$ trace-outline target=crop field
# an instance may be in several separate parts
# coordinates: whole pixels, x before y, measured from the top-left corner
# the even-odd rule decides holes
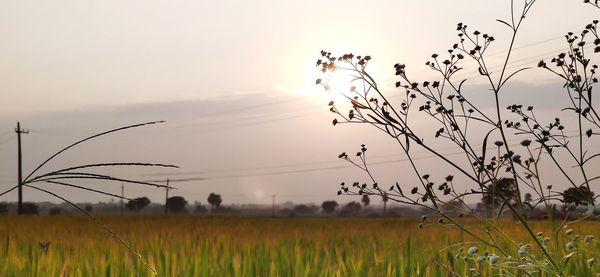
[[[487,262],[479,263],[474,260],[457,257],[461,247],[468,247],[473,244],[457,245],[440,252],[444,247],[473,241],[458,230],[435,222],[426,223],[422,230],[418,228],[419,220],[383,218],[263,218],[175,216],[171,217],[122,217],[113,216],[101,218],[105,223],[138,251],[159,276],[448,276],[449,267],[462,276],[470,276],[469,269],[477,267],[486,276],[503,276]],[[88,218],[76,216],[0,216],[0,276],[156,276],[153,272],[114,238]],[[587,266],[586,261],[592,253],[598,253],[600,246],[596,241],[585,245],[580,241],[582,254],[572,257],[568,265],[568,273],[578,276],[595,276],[599,265]],[[594,220],[570,226],[576,234],[600,236],[600,224]],[[516,241],[527,243],[526,233],[509,220],[498,223],[516,226],[508,234]],[[543,232],[548,222],[537,222],[533,225]],[[482,247],[479,254],[494,253],[493,249]],[[470,224],[472,230],[477,231],[478,225]]]

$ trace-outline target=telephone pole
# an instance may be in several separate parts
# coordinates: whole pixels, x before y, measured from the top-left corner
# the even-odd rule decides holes
[[[123,201],[124,197],[124,184],[121,184],[121,191],[120,208],[120,215],[123,216],[124,200]]]
[[[23,211],[23,207],[22,188],[23,177],[22,174],[22,157],[21,138],[21,134],[28,134],[29,132],[28,130],[24,130],[20,128],[20,122],[17,122],[17,127],[15,130],[16,134],[17,132],[18,152],[18,208],[17,213],[22,215]]]
[[[272,196],[272,217],[275,217],[275,199],[276,195],[274,193]]]
[[[166,187],[165,202],[164,215],[167,216],[168,214],[167,204],[168,200],[169,186],[169,179],[167,179],[166,182]]]

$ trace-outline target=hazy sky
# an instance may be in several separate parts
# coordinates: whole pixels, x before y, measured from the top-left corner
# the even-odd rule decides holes
[[[326,106],[327,98],[313,84],[319,71],[313,66],[321,49],[339,53],[371,54],[374,58],[372,70],[383,85],[395,82],[392,65],[397,62],[406,63],[415,76],[427,77],[424,62],[432,52],[442,53],[455,42],[455,27],[458,21],[493,35],[499,40],[490,52],[499,53],[505,49],[508,30],[494,20],[509,16],[509,0],[397,1],[11,1],[0,1],[0,187],[11,187],[16,177],[16,142],[13,130],[18,119],[31,133],[23,137],[26,172],[58,148],[96,131],[144,121],[167,120],[165,124],[115,135],[88,145],[57,160],[50,168],[90,162],[119,161],[146,161],[172,163],[183,167],[179,170],[113,172],[143,179],[167,178],[152,173],[174,173],[171,178],[208,177],[206,181],[178,183],[179,193],[189,199],[205,202],[209,192],[222,193],[225,203],[242,202],[271,203],[268,195],[278,194],[278,201],[317,202],[331,198],[345,203],[349,198],[336,198],[337,183],[344,180],[364,177],[355,169],[336,169],[346,165],[335,158],[342,151],[353,152],[360,143],[367,143],[375,161],[392,161],[403,158],[383,134],[358,126],[333,128]],[[514,61],[517,66],[532,65],[566,46],[560,38],[566,32],[579,30],[600,14],[576,0],[538,0],[518,37]],[[545,71],[533,70],[509,87],[509,100],[523,101],[547,108],[557,107],[555,99],[563,94]],[[382,164],[375,169],[384,181],[414,182],[414,177],[403,162]],[[127,196],[147,195],[155,202],[162,201],[162,191],[133,185],[126,188]],[[85,192],[57,189],[77,201],[106,201],[110,199]],[[119,193],[120,184],[88,184]],[[26,200],[51,199],[35,192],[26,191]],[[483,90],[478,79],[473,79],[471,91]],[[490,62],[498,64],[503,55],[493,55]],[[1,199],[13,201],[17,195],[11,194]],[[442,169],[443,165],[431,164],[433,169]]]

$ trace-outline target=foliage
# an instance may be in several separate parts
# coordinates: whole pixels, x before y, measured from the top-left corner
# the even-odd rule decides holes
[[[44,173],[41,172],[46,166],[64,153],[77,147],[89,141],[115,133],[141,127],[163,123],[165,121],[154,121],[121,127],[98,133],[77,141],[61,149],[36,166],[19,184],[0,193],[0,197],[18,188],[24,188],[33,189],[66,202],[84,214],[100,226],[123,245],[145,265],[149,265],[140,257],[142,256],[107,226],[80,206],[53,191],[53,186],[67,187],[122,199],[128,200],[130,199],[118,195],[76,184],[72,181],[100,180],[106,182],[115,182],[133,184],[162,188],[168,188],[166,186],[149,182],[132,179],[113,176],[109,174],[103,174],[92,171],[95,169],[106,169],[116,167],[141,167],[178,168],[174,165],[154,163],[132,162],[119,162],[99,163],[76,165],[69,167]],[[21,214],[28,214],[28,208],[30,213],[37,213],[37,206],[24,207],[28,203],[23,203]],[[43,187],[44,184],[52,186],[50,187]]]
[[[362,203],[365,208],[370,204],[370,199],[368,195],[369,194],[363,194],[361,200]]]
[[[160,276],[299,276],[318,277],[341,276],[372,276],[385,277],[414,276],[445,277],[450,276],[442,266],[435,266],[437,262],[450,265],[461,276],[472,276],[468,270],[473,267],[479,268],[483,276],[501,276],[487,263],[479,263],[468,256],[466,260],[455,257],[461,252],[457,249],[451,255],[439,254],[438,249],[465,240],[460,231],[426,220],[426,230],[417,230],[418,220],[397,219],[347,218],[270,218],[163,216],[109,216],[101,219],[138,249]],[[11,215],[0,217],[0,276],[157,276],[145,267],[114,240],[105,240],[105,234],[86,218],[77,216],[51,216],[17,217]],[[575,255],[565,271],[575,276],[592,276],[600,265],[596,264],[589,268],[583,255]],[[512,220],[508,222],[507,234],[518,241],[526,241],[527,235]],[[569,227],[584,233],[599,234],[599,226],[580,222]],[[581,250],[598,251],[600,244],[595,240],[587,244],[583,235],[577,243]],[[536,222],[532,224],[535,230],[549,229],[549,222]],[[464,220],[472,229],[482,231],[482,226],[473,220]],[[45,253],[39,242],[52,242]],[[478,255],[492,250],[479,246]],[[472,245],[462,247],[465,253]]]
[[[353,201],[352,201],[343,206],[343,207],[340,212],[340,216],[355,216],[359,215],[362,209],[362,207],[360,203]]]
[[[37,204],[33,202],[24,202],[22,208],[22,214],[37,214],[39,213]]]
[[[572,203],[578,206],[587,201],[590,199],[593,199],[594,193],[588,189],[589,188],[585,186],[582,186],[578,187],[571,187],[565,190],[562,194],[564,203]]]
[[[336,201],[332,200],[327,200],[329,201],[324,201],[321,206],[323,213],[330,215],[334,213],[336,208],[337,208],[338,204]]]
[[[490,186],[482,193],[482,203],[486,205],[491,207],[492,205],[497,206],[506,203],[511,205],[518,200],[517,194],[518,190],[513,179],[509,178],[500,178],[499,180],[492,182]]]
[[[208,198],[207,199],[208,203],[210,204],[213,209],[218,208],[222,202],[222,199],[220,195],[219,194],[211,193],[210,193]]]
[[[385,192],[380,196],[382,197],[383,207],[383,214],[384,216],[387,215],[387,203],[389,200],[387,192]]]
[[[49,211],[49,215],[57,215],[62,213],[62,209],[59,207],[51,207]]]
[[[182,213],[186,212],[187,201],[183,197],[179,196],[175,196],[167,199],[166,204],[167,209],[171,212],[176,213]]]
[[[146,197],[139,197],[134,199],[130,199],[125,205],[125,206],[128,210],[138,212],[142,210],[150,204],[152,202]]]
[[[297,205],[295,205],[293,209],[293,213],[297,215],[313,215],[317,213],[319,209],[318,208],[317,206],[301,204]]]
[[[8,203],[6,202],[0,202],[0,214],[6,214],[8,211]]]
[[[539,117],[533,107],[516,103],[502,109],[507,84],[529,67],[513,69],[509,66],[519,31],[536,0],[523,0],[520,9],[515,1],[510,1],[510,19],[497,21],[509,29],[510,39],[501,68],[490,67],[489,50],[491,45],[497,43],[494,36],[469,28],[466,24],[458,23],[456,27],[458,41],[449,48],[446,57],[434,53],[426,64],[440,79],[416,81],[410,77],[406,65],[398,63],[393,67],[399,80],[394,84],[400,92],[386,93],[367,69],[372,56],[356,56],[351,53],[337,56],[323,50],[317,65],[323,73],[323,78],[317,79],[316,84],[329,91],[335,89],[329,83],[329,76],[343,72],[353,77],[349,91],[335,91],[346,98],[351,107],[347,112],[334,101],[329,103],[330,111],[337,115],[332,125],[351,124],[369,125],[389,136],[404,153],[419,182],[408,190],[398,183],[381,187],[367,164],[367,147],[362,145],[356,155],[340,154],[339,158],[350,163],[364,172],[369,181],[342,182],[338,194],[357,195],[377,195],[398,203],[421,207],[438,217],[437,222],[456,227],[471,239],[444,249],[440,252],[449,252],[470,244],[469,251],[463,251],[457,258],[474,261],[471,275],[479,275],[481,270],[477,264],[487,262],[504,274],[520,276],[545,273],[549,276],[567,276],[567,266],[577,254],[589,258],[599,255],[579,249],[567,222],[557,222],[556,201],[563,201],[561,193],[542,181],[549,171],[558,172],[573,188],[584,187],[591,192],[590,185],[600,177],[595,175],[591,162],[600,156],[590,145],[599,133],[593,130],[600,127],[600,115],[596,112],[592,98],[593,87],[597,84],[596,72],[598,67],[592,63],[585,49],[590,40],[594,45],[594,52],[600,52],[600,38],[597,31],[597,21],[593,21],[578,35],[570,33],[565,36],[569,51],[559,54],[549,62],[540,61],[538,67],[555,75],[564,82],[565,106],[550,120]],[[479,76],[485,80],[492,109],[477,103],[465,89],[468,80],[459,78],[457,73],[464,69],[466,61],[474,64]],[[415,161],[414,151],[425,151],[455,171],[456,175],[434,176]],[[585,194],[585,206],[568,208],[566,218],[578,217],[582,220],[590,219],[599,213],[593,194]],[[529,236],[526,241],[517,241],[505,232],[508,227],[497,223],[504,212],[511,215]],[[542,208],[551,222],[546,236],[537,233],[528,218],[538,207]],[[467,215],[483,224],[486,234],[478,234],[450,214]],[[490,214],[480,213],[469,206],[466,201],[478,196],[493,208]],[[450,145],[462,156],[446,155],[440,146]],[[432,133],[416,126],[413,119],[418,116],[420,126],[435,126]],[[458,275],[450,265],[442,265],[450,275]],[[457,181],[468,186],[466,190],[456,190]],[[516,145],[508,139],[513,135],[522,141]],[[526,202],[521,198],[524,191],[531,193]],[[549,163],[552,169],[540,168],[542,163]],[[423,220],[419,227],[427,226],[427,221]],[[483,247],[487,248],[486,252],[477,251]],[[570,171],[574,164],[576,171]]]
[[[194,213],[203,214],[207,213],[208,212],[207,208],[203,205],[199,203],[196,203],[196,205],[194,209]]]

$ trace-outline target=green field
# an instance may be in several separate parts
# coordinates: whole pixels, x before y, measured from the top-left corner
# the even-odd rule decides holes
[[[504,276],[488,264],[456,259],[460,246],[442,252],[438,250],[456,243],[473,241],[456,229],[435,223],[426,224],[423,229],[417,229],[418,221],[406,219],[336,218],[262,218],[174,216],[168,217],[106,217],[102,220],[137,250],[161,276],[449,276],[447,270],[439,262],[463,276],[469,276],[469,268],[476,267],[481,269],[485,276]],[[115,239],[88,218],[76,216],[2,216],[0,220],[0,276],[153,276],[152,272]],[[594,276],[600,269],[597,265],[587,266],[585,261],[590,257],[589,253],[573,257],[567,271],[576,276]],[[600,238],[600,223],[592,221],[570,226],[583,236],[589,233]],[[509,235],[517,241],[528,242],[525,233],[509,220],[500,223],[514,228],[508,228]],[[595,241],[586,251],[599,254],[600,245]],[[534,226],[543,232],[548,223],[536,222]],[[50,247],[45,251],[39,243],[50,241]],[[478,226],[472,224],[472,229],[478,231]]]

